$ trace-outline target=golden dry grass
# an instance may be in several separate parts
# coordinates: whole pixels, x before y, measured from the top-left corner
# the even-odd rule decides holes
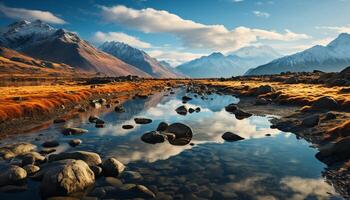
[[[310,105],[316,100],[321,97],[326,96],[334,97],[333,98],[338,101],[342,108],[350,108],[350,93],[342,93],[339,91],[345,87],[327,87],[323,85],[309,84],[287,84],[275,82],[248,81],[227,81],[223,82],[215,81],[205,81],[208,85],[225,86],[229,87],[238,88],[244,86],[249,86],[250,89],[246,90],[240,91],[243,95],[253,93],[254,89],[262,85],[270,85],[280,94],[278,100],[281,104],[291,104],[304,106],[306,105]],[[270,93],[266,96],[271,95]]]
[[[26,86],[16,87],[0,87],[0,101],[2,102],[0,106],[0,122],[9,119],[24,117],[30,117],[36,114],[46,114],[62,105],[72,104],[77,104],[83,100],[86,100],[97,94],[100,94],[116,92],[120,93],[125,92],[132,92],[136,90],[140,90],[146,93],[153,87],[164,87],[169,82],[164,80],[147,80],[137,83],[129,82],[125,82],[101,85],[91,90],[90,85],[78,85],[75,83],[67,83],[63,85]],[[22,100],[16,100],[19,96]]]

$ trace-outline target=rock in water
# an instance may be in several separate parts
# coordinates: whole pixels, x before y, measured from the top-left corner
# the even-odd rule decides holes
[[[44,163],[46,160],[46,158],[37,152],[30,152],[20,155],[20,159],[22,160],[22,166],[30,164],[37,164]]]
[[[132,125],[123,125],[122,128],[125,129],[133,129],[135,127]]]
[[[236,105],[237,104],[232,103],[230,104],[229,105],[225,107],[225,110],[228,112],[233,112],[237,110],[238,109]]]
[[[29,164],[29,165],[24,166],[23,169],[26,170],[27,174],[30,175],[34,174],[40,170],[40,166],[39,168],[38,166]]]
[[[245,139],[240,136],[231,132],[227,132],[223,134],[222,137],[225,141],[233,142],[234,141],[244,140]]]
[[[158,126],[156,130],[159,131],[165,131],[169,125],[165,122],[161,122]]]
[[[5,167],[0,169],[0,186],[8,185],[17,184],[23,181],[27,177],[27,173],[26,170],[20,167],[15,165],[10,165],[12,166],[5,166]]]
[[[109,176],[116,177],[122,172],[124,171],[125,167],[125,165],[116,159],[114,158],[109,158],[103,162],[102,165],[103,172],[105,176]]]
[[[187,111],[188,113],[186,106],[183,105],[179,107],[175,110],[178,114],[183,115],[187,115]]]
[[[65,135],[72,135],[83,134],[88,132],[88,130],[79,128],[66,128],[61,132]]]
[[[0,157],[1,157],[6,160],[17,156],[17,155],[32,151],[36,148],[36,146],[32,144],[28,143],[18,143],[16,144],[12,144],[4,146],[0,148]]]
[[[175,139],[173,140],[169,140],[169,144],[170,143],[174,145],[185,145],[189,144],[193,136],[193,134],[191,128],[184,124],[180,123],[175,123],[173,124],[172,124],[167,128],[165,132],[171,133],[175,134]]]
[[[55,140],[50,140],[52,141],[47,141],[42,144],[43,147],[47,148],[51,148],[59,146],[59,142]]]
[[[55,161],[67,159],[71,159],[82,160],[88,164],[90,166],[98,165],[102,163],[102,161],[99,155],[96,153],[84,151],[76,151],[74,152],[65,152],[58,154],[53,154],[49,156],[49,160],[50,162]]]
[[[66,196],[72,193],[82,191],[88,187],[94,184],[95,181],[95,177],[93,172],[85,162],[81,160],[72,160],[63,165],[59,165],[48,170],[44,175],[41,185],[41,193],[43,197],[58,196]]]
[[[324,97],[322,97],[316,100],[312,103],[312,107],[318,109],[334,109],[338,107],[339,105],[337,101],[334,98],[326,96]]]
[[[237,110],[232,113],[234,113],[236,118],[239,120],[240,120],[251,117],[253,115],[250,113],[248,113],[242,110]]]
[[[166,135],[162,134],[157,131],[150,131],[152,132],[148,132],[143,135],[142,134],[141,140],[144,142],[151,144],[162,143],[167,139]]]
[[[125,110],[123,106],[120,105],[115,107],[115,112],[120,113],[125,112]]]
[[[80,139],[73,139],[69,141],[69,145],[73,147],[80,145],[82,142]]]
[[[135,123],[138,124],[147,124],[152,123],[152,120],[151,119],[143,118],[134,118]]]

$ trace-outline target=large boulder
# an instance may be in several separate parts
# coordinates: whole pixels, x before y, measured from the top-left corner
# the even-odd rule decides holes
[[[319,98],[312,103],[312,107],[318,109],[334,109],[338,107],[339,105],[337,101],[334,98],[326,96],[324,97]]]
[[[116,159],[114,158],[109,158],[103,162],[102,165],[103,173],[105,176],[109,176],[116,177],[124,171],[125,167],[125,165]]]
[[[41,193],[43,197],[58,196],[65,196],[75,192],[83,191],[88,187],[94,184],[95,178],[93,171],[89,168],[88,164],[81,160],[72,160],[63,165],[59,165],[55,167],[50,168],[44,175],[41,185]]]
[[[0,171],[0,186],[17,184],[21,182],[26,179],[27,175],[27,174],[26,170],[18,166],[14,165],[9,165],[11,166],[6,166],[1,168]]]
[[[2,147],[0,147],[0,157],[1,157],[6,160],[17,156],[18,155],[32,151],[36,148],[36,146],[32,144],[28,143],[15,143],[17,144],[12,144],[6,145]]]
[[[167,128],[165,131],[165,132],[172,133],[176,136],[175,137],[173,140],[169,140],[170,143],[174,145],[185,145],[189,144],[192,139],[193,135],[191,128],[184,124],[180,123],[174,123],[167,127]]]
[[[49,162],[67,159],[71,159],[82,160],[88,164],[90,166],[98,165],[102,163],[102,161],[100,157],[97,153],[84,151],[75,151],[73,152],[65,152],[58,154],[53,154],[49,156]]]

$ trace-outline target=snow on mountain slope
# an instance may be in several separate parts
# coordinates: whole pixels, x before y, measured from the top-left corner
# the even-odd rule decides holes
[[[202,57],[183,64],[175,68],[186,75],[190,77],[199,78],[222,77],[229,77],[242,74],[246,69],[238,65],[232,57],[228,57],[220,53],[212,53],[211,55]]]
[[[248,46],[231,53],[227,56],[220,53],[214,53],[209,56],[205,56],[200,58],[181,65],[177,67],[179,71],[191,77],[201,78],[216,77],[228,77],[242,75],[250,68],[257,66],[272,60],[281,56],[274,49],[268,46]]]
[[[78,70],[90,73],[97,73],[98,75],[113,76],[133,75],[144,76],[151,76],[135,67],[127,64],[115,57],[99,50],[84,40],[80,39],[75,33],[69,32],[62,29],[56,29],[45,23],[39,20],[33,22],[21,21],[12,24],[0,30],[0,45],[6,47],[11,48],[35,58],[55,62],[68,64]]]
[[[336,39],[331,42],[326,46],[317,45],[311,48],[295,54],[277,59],[253,69],[250,70],[245,74],[250,75],[277,74],[288,71],[294,72],[319,70],[327,72],[340,71],[346,67],[350,65],[350,34],[342,33]]]
[[[107,53],[112,55],[125,62],[136,67],[145,72],[155,77],[168,78],[173,78],[180,77],[181,75],[162,65],[157,59],[153,58],[143,51],[136,48],[132,47],[127,44],[114,41],[106,42],[99,47],[99,49]]]

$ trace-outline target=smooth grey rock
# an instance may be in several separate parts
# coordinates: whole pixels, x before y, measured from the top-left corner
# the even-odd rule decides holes
[[[105,176],[109,176],[116,177],[122,172],[124,171],[125,167],[125,165],[116,159],[114,158],[109,158],[103,162],[102,165],[103,173]]]
[[[148,132],[142,135],[141,138],[142,141],[150,144],[162,143],[167,139],[166,135],[162,134],[157,131],[150,131],[152,132]]]
[[[43,197],[58,196],[62,195],[65,196],[75,192],[83,191],[88,187],[94,184],[95,178],[93,171],[89,168],[88,164],[81,160],[73,160],[63,165],[59,165],[48,170],[45,174],[42,181],[41,186],[41,193]]]
[[[222,138],[226,141],[232,142],[235,141],[244,140],[244,138],[238,135],[231,132],[225,132],[222,136]]]
[[[178,114],[183,115],[187,115],[187,111],[188,113],[187,108],[185,105],[183,105],[179,107],[175,110]]]
[[[9,165],[11,166],[6,166],[1,168],[0,171],[0,186],[17,184],[21,182],[26,179],[27,175],[27,174],[26,170],[18,166],[14,165]]]
[[[37,146],[29,143],[15,143],[17,144],[12,144],[6,145],[2,147],[0,147],[0,157],[1,157],[6,160],[10,159],[17,156],[18,155],[32,151],[36,148],[36,147]]]
[[[58,154],[51,154],[49,157],[49,162],[67,159],[71,159],[82,160],[86,162],[89,166],[98,165],[102,163],[102,161],[100,157],[97,153],[85,151],[75,151],[73,152],[65,152]]]

